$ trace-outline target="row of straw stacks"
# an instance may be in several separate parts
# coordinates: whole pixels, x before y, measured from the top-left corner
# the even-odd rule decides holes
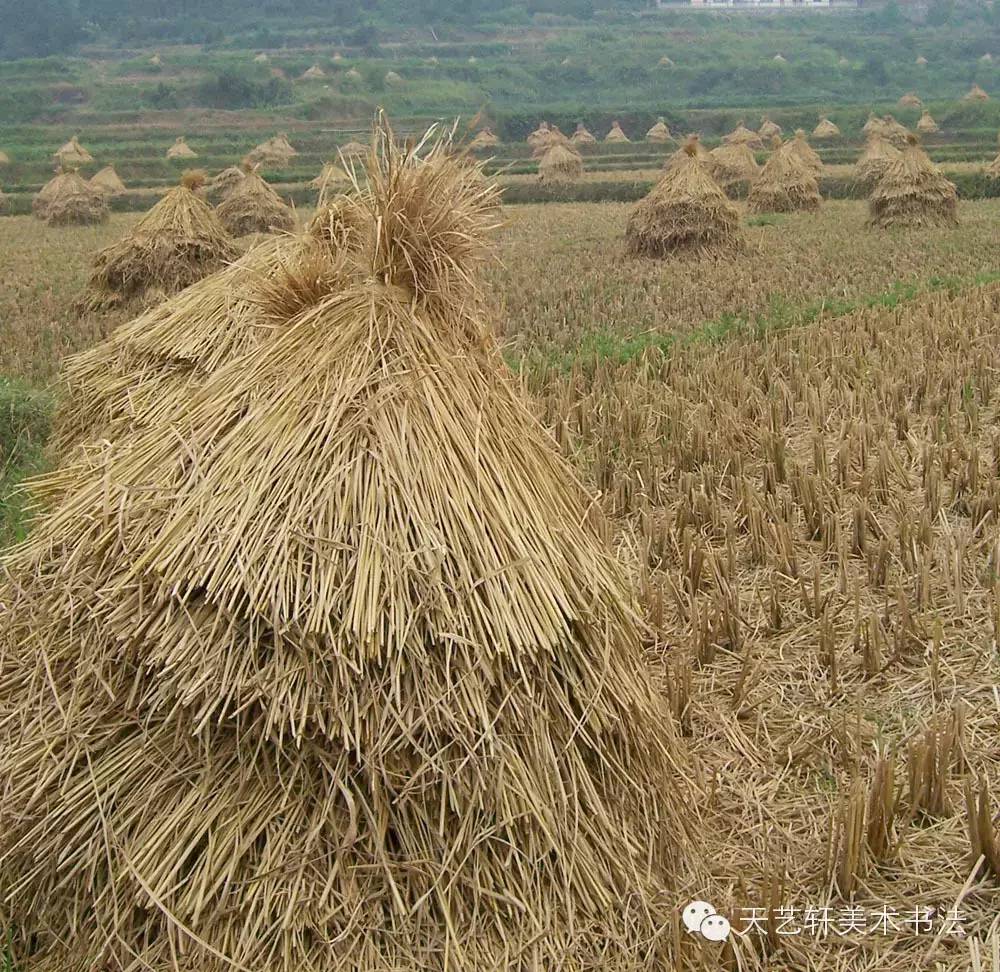
[[[624,972],[677,967],[676,889],[704,884],[682,742],[644,651],[639,612],[599,511],[525,401],[492,336],[481,272],[496,219],[496,190],[437,138],[403,151],[383,126],[360,192],[333,201],[304,236],[269,243],[134,322],[68,365],[65,407],[81,437],[56,471],[30,485],[45,506],[27,541],[5,560],[0,585],[0,906],[11,962],[21,969],[386,970],[413,972],[563,968]]]

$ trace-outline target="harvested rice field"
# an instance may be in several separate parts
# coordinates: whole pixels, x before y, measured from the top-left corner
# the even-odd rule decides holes
[[[866,229],[867,204],[853,201],[826,201],[818,214],[785,214],[745,219],[746,251],[727,259],[693,258],[664,262],[627,257],[623,240],[629,205],[616,203],[560,203],[505,207],[496,260],[488,268],[488,282],[498,306],[493,323],[510,360],[568,360],[594,355],[630,356],[675,335],[731,328],[735,322],[779,321],[874,299],[894,304],[920,288],[962,285],[998,271],[995,255],[1000,199],[962,202],[960,227],[919,233],[873,232]],[[126,318],[123,313],[79,314],[72,308],[85,288],[93,252],[119,239],[140,219],[137,213],[113,214],[108,224],[55,231],[25,216],[0,220],[0,375],[44,383],[54,379],[64,356],[91,346]],[[300,224],[309,221],[310,211],[299,212]]]
[[[825,200],[819,212],[741,217],[741,244],[730,252],[650,259],[627,256],[625,203],[504,206],[501,228],[446,157],[416,167],[387,147],[371,200],[336,215],[247,286],[243,319],[206,283],[205,316],[169,334],[169,313],[102,345],[129,314],[78,310],[96,250],[122,238],[139,216],[55,231],[26,216],[0,220],[0,377],[36,394],[93,404],[104,391],[58,384],[67,357],[87,351],[109,372],[163,385],[157,415],[55,455],[36,442],[37,491],[51,506],[21,523],[0,575],[0,927],[10,929],[7,968],[246,968],[335,970],[677,972],[1000,972],[1000,200],[961,200],[956,227],[869,230],[867,203]],[[354,232],[378,225],[377,259],[364,265]],[[479,237],[497,238],[478,271]]]

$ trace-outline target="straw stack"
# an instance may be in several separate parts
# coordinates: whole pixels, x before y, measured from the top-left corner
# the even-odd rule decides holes
[[[178,136],[173,144],[168,149],[165,157],[169,160],[187,160],[197,158],[197,154],[190,147],[183,136]]]
[[[6,152],[0,151],[0,166],[5,166],[10,164],[10,158]]]
[[[841,134],[840,128],[823,114],[813,132],[813,138],[820,140],[825,140],[839,138]]]
[[[908,143],[898,158],[891,161],[872,192],[869,201],[869,225],[879,227],[915,227],[948,226],[957,224],[957,206],[958,200],[956,188],[931,161],[920,147],[916,137],[911,135]]]
[[[990,164],[985,167],[985,174],[991,179],[1000,179],[1000,153],[992,161]]]
[[[615,120],[611,128],[604,138],[605,143],[626,143],[630,141],[617,120]]]
[[[809,144],[802,129],[797,129],[794,138],[784,145],[782,150],[793,155],[804,165],[818,176],[823,172],[823,164],[821,158]]]
[[[219,203],[238,185],[241,184],[245,176],[245,170],[236,166],[231,166],[221,171],[206,184],[206,188],[210,196]]]
[[[980,102],[989,100],[989,94],[977,84],[973,84],[969,91],[963,97],[962,101]]]
[[[884,137],[886,134],[883,120],[870,112],[867,120],[862,129],[862,133],[868,138],[878,135]]]
[[[866,144],[865,148],[855,165],[855,179],[860,184],[872,189],[885,172],[890,162],[899,157],[899,150],[893,145],[878,134],[870,138]]]
[[[701,143],[699,134],[689,134],[681,148],[667,157],[663,167],[667,170],[686,163],[688,158],[692,153],[688,150],[693,148],[693,153],[698,160],[711,167],[711,152]]]
[[[108,219],[107,195],[94,189],[73,169],[60,169],[56,176],[40,190],[33,201],[33,213],[51,226],[84,225],[100,223]]]
[[[570,138],[570,142],[576,146],[580,146],[584,145],[588,146],[597,144],[597,139],[585,126],[582,122],[577,124],[576,129]]]
[[[369,147],[355,140],[351,140],[339,148],[339,154],[346,160],[365,157],[369,152]]]
[[[391,85],[397,85],[403,82],[403,79],[401,75],[395,71],[389,69],[384,76],[384,83]]]
[[[536,129],[527,136],[526,140],[528,145],[533,148],[538,144],[548,138],[550,132],[550,128],[548,122],[543,120]]]
[[[678,252],[692,252],[703,255],[737,247],[742,241],[739,212],[730,202],[698,157],[696,144],[689,141],[682,150],[684,159],[668,171],[648,195],[636,205],[629,218],[626,231],[627,248],[631,254],[662,258]],[[730,147],[747,149],[745,145]]]
[[[574,181],[583,175],[583,162],[581,156],[570,146],[557,143],[552,145],[546,150],[539,163],[538,172],[538,181],[543,184],[556,184]]]
[[[245,161],[255,165],[274,166],[282,167],[288,165],[292,158],[299,154],[290,144],[286,135],[280,134],[260,144],[248,154]]]
[[[110,197],[120,196],[128,190],[118,175],[113,164],[101,168],[88,182],[91,188]]]
[[[305,71],[301,76],[301,80],[320,80],[326,77],[325,71],[317,64],[313,64],[310,68]]]
[[[232,236],[239,237],[250,234],[289,231],[295,227],[294,212],[253,168],[245,173],[244,179],[233,187],[217,208],[217,214],[223,225]]]
[[[908,129],[896,120],[892,114],[886,114],[882,121],[881,135],[893,143],[896,147],[901,148],[906,145],[911,134]]]
[[[750,147],[744,143],[719,145],[709,153],[709,171],[716,182],[727,194],[740,195],[759,176],[760,168]]]
[[[916,125],[917,132],[921,134],[935,134],[939,132],[939,127],[934,119],[928,110],[924,109]]]
[[[922,108],[922,100],[913,92],[908,92],[899,99],[898,107],[903,108]]]
[[[786,146],[774,151],[763,168],[760,175],[751,187],[747,199],[747,211],[755,214],[803,211],[811,212],[819,209],[821,199],[815,174]]]
[[[770,143],[773,138],[780,138],[782,134],[782,128],[766,116],[761,118],[761,125],[757,133],[764,144]]]
[[[557,126],[551,126],[541,133],[534,139],[532,147],[532,158],[539,159],[543,157],[550,147],[557,145],[562,145],[571,148],[575,153],[576,149],[572,149],[573,142],[563,134]]]
[[[93,162],[93,157],[80,143],[78,137],[75,135],[53,155],[62,166],[77,166]]]
[[[211,207],[195,194],[205,182],[204,172],[189,172],[184,175],[181,185],[172,189],[140,220],[126,237],[98,253],[89,281],[85,304],[93,310],[131,303],[158,301],[185,288],[237,258],[239,251]]]
[[[662,116],[657,119],[655,124],[648,130],[645,137],[647,141],[655,143],[664,143],[672,141],[672,136],[664,118]]]
[[[735,129],[722,138],[723,143],[728,144],[743,144],[748,146],[754,150],[763,149],[764,145],[761,135],[747,128],[742,118]]]
[[[636,609],[592,501],[520,395],[477,308],[485,207],[476,199],[455,200],[466,184],[443,156],[416,164],[400,156],[388,136],[368,177],[370,241],[363,274],[285,323],[271,341],[211,375],[171,424],[142,429],[101,456],[9,562],[0,602],[11,610],[0,632],[0,878],[13,962],[24,968],[268,969],[272,972],[582,969],[626,972],[675,966],[671,934],[679,855],[694,831],[672,718],[644,657]]]
[[[329,162],[324,165],[320,174],[309,183],[309,187],[319,191],[319,205],[323,206],[329,196],[351,186],[351,177],[340,164]]]
[[[474,151],[494,148],[500,144],[500,139],[488,126],[479,131],[469,144],[469,148]]]

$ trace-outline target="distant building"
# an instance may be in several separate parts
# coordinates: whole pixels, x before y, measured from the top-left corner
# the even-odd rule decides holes
[[[699,8],[711,8],[720,7],[752,10],[757,9],[784,9],[791,10],[841,8],[862,6],[863,0],[687,0],[687,5]],[[657,0],[657,6],[661,8],[676,7],[678,3],[667,0]]]

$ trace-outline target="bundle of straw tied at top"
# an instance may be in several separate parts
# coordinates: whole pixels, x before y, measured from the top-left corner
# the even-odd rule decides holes
[[[587,495],[519,394],[486,326],[479,271],[496,218],[496,192],[437,135],[403,151],[382,122],[360,191],[338,199],[297,240],[268,241],[240,322],[228,319],[207,278],[195,286],[206,313],[199,334],[189,336],[191,288],[157,310],[158,359],[132,327],[133,357],[121,345],[103,347],[109,370],[136,368],[148,384],[184,382],[184,406],[119,423],[115,436],[60,476],[59,495],[7,562],[0,601],[0,909],[17,967],[54,969],[499,970],[564,967],[636,971],[671,964],[673,897],[688,810],[672,721],[645,663],[634,604]],[[199,362],[179,378],[176,367],[185,347]]]

